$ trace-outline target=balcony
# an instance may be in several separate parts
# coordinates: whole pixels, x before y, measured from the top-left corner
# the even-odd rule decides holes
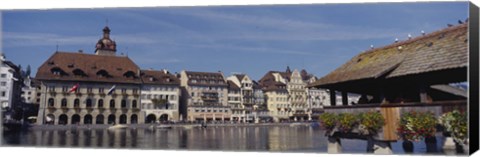
[[[218,97],[205,96],[201,96],[201,99],[204,101],[210,101],[208,102],[214,101],[218,101]]]

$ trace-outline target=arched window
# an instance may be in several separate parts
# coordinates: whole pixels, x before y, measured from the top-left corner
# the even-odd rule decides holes
[[[78,98],[74,100],[74,107],[76,108],[80,107],[80,100]]]
[[[110,101],[110,108],[115,108],[115,100],[113,99],[111,100]]]
[[[137,108],[137,101],[136,100],[132,100],[132,108]]]
[[[92,106],[92,100],[91,99],[87,99],[86,102],[86,106],[87,108],[91,108]]]
[[[65,98],[64,97],[61,101],[61,107],[67,107],[67,99]]]
[[[53,98],[49,98],[48,101],[48,105],[49,107],[53,107],[54,105],[54,99]]]
[[[98,106],[99,108],[103,108],[104,103],[103,99],[99,99],[98,102]]]
[[[121,101],[121,108],[126,108],[127,104],[126,105],[126,100],[124,99],[122,100]]]

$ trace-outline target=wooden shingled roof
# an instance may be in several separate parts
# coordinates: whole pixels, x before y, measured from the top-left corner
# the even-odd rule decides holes
[[[89,54],[74,52],[55,52],[47,61],[40,66],[35,78],[38,80],[72,81],[108,82],[117,83],[129,83],[140,84],[142,82],[139,76],[140,69],[134,62],[127,57],[123,56],[109,56]],[[55,72],[59,72],[61,74],[55,74]],[[98,74],[106,74],[101,76]]]
[[[385,79],[416,75],[424,73],[460,68],[466,68],[468,65],[468,23],[466,23],[447,28],[404,41],[396,43],[364,52],[356,56],[335,70],[318,80],[309,86],[326,86],[346,82],[367,79],[385,78]]]

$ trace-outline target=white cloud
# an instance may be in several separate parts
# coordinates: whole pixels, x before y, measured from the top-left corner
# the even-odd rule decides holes
[[[101,38],[97,35],[93,36],[69,36],[50,33],[42,33],[20,32],[3,32],[3,41],[6,42],[4,46],[9,47],[14,47],[37,46],[46,46],[59,44],[60,45],[93,45]],[[156,43],[157,39],[150,38],[148,35],[142,34],[127,34],[123,35],[115,35],[111,37],[118,43],[143,44],[149,44]]]

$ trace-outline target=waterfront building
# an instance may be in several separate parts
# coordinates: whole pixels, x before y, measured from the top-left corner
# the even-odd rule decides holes
[[[241,97],[240,98],[241,108],[243,109],[242,114],[241,121],[246,122],[253,122],[255,118],[254,110],[255,106],[255,99],[254,94],[253,81],[248,75],[242,74],[235,74],[231,76],[226,79],[230,81],[240,88],[240,93]]]
[[[307,106],[307,90],[306,85],[307,85],[299,71],[296,69],[292,72],[290,72],[290,70],[287,66],[287,70],[283,75],[287,81],[287,88],[289,95],[288,94],[289,103],[288,108],[290,108],[293,119],[296,121],[299,119],[303,120],[307,118],[310,114],[306,112],[308,112],[309,106]]]
[[[141,107],[142,111],[146,117],[146,123],[171,121],[176,121],[180,120],[179,110],[180,92],[180,80],[174,75],[165,70],[155,71],[157,70],[141,70],[141,77],[143,82],[141,90]]]
[[[87,54],[82,51],[76,52],[56,52],[39,67],[35,78],[40,82],[40,100],[37,122],[39,124],[127,124],[144,123],[144,116],[140,110],[140,89],[142,82],[140,75],[140,68],[127,56],[122,56],[116,55],[116,45],[114,41],[110,39],[110,29],[106,26],[103,30],[103,36],[96,45],[95,54]]]
[[[7,60],[5,54],[1,53],[0,54],[0,104],[1,110],[5,115],[3,116],[7,119],[19,119],[18,115],[15,111],[21,108],[22,103],[21,98],[21,93],[23,84],[23,80],[20,73],[20,68],[12,62]]]
[[[280,72],[274,71],[269,71],[266,75],[259,80],[259,83],[262,88],[263,92],[265,96],[266,105],[270,115],[273,119],[273,121],[277,122],[285,120],[288,120],[291,115],[291,108],[288,108],[289,104],[288,97],[289,96],[287,88],[287,80],[283,77],[282,77]]]
[[[312,112],[312,108],[315,107],[315,111],[319,112],[320,105],[323,97],[324,92],[322,91],[307,88],[308,83],[312,82],[317,79],[314,75],[310,74],[305,70],[299,71],[295,68],[292,72],[288,66],[286,71],[282,72],[278,71],[270,71],[259,81],[264,88],[270,90],[264,91],[268,98],[266,99],[267,105],[269,109],[273,115],[271,116],[276,116],[275,120],[285,119],[289,119],[295,121],[311,120],[313,111]],[[281,87],[285,85],[287,92],[287,102],[282,102],[283,96],[276,98],[280,93],[283,94],[283,89],[275,89],[276,86]],[[270,101],[275,101],[275,103],[268,102]]]
[[[362,52],[333,71],[313,83],[309,87],[329,89],[331,104],[336,104],[336,90],[342,95],[341,106],[324,107],[325,112],[333,113],[352,112],[359,112],[371,110],[379,110],[386,120],[383,130],[383,136],[379,137],[384,141],[396,141],[399,137],[397,133],[398,121],[402,113],[414,110],[431,112],[438,116],[455,108],[467,111],[467,91],[452,85],[452,83],[463,83],[467,82],[468,58],[468,23],[464,23],[403,41],[399,41],[392,44]],[[357,104],[349,106],[348,93],[361,95]],[[364,106],[361,104],[369,104]]]
[[[259,83],[255,81],[252,81],[253,85],[254,101],[254,109],[253,113],[255,118],[255,123],[257,123],[261,121],[270,121],[271,119],[271,118],[265,99],[265,95]]]
[[[221,72],[199,72],[187,71],[183,70],[180,74],[180,78],[182,90],[182,99],[181,104],[186,106],[181,108],[181,113],[186,116],[187,121],[219,121],[230,120],[231,112],[230,106],[228,104],[228,85],[226,80]]]
[[[231,120],[233,121],[240,122],[240,121],[244,122],[245,120],[245,111],[244,107],[241,102],[242,99],[240,98],[242,97],[241,92],[241,88],[231,80],[229,80],[227,81],[228,87],[228,105],[230,106],[231,110]]]
[[[21,97],[23,101],[24,102],[28,104],[39,104],[40,101],[38,97],[37,99],[37,90],[38,84],[34,79],[29,76],[27,76],[23,78],[24,82],[23,80],[24,87],[23,85],[22,90]]]

